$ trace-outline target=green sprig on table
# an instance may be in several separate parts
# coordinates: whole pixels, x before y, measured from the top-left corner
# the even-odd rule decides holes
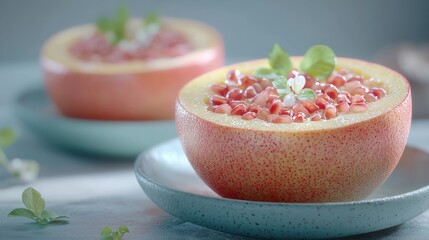
[[[11,211],[8,215],[10,217],[24,217],[29,218],[33,220],[38,224],[47,224],[53,222],[60,221],[64,221],[69,217],[65,216],[60,216],[53,212],[45,209],[45,202],[40,193],[32,187],[25,189],[22,195],[22,200],[26,208],[17,208]]]
[[[103,228],[100,234],[100,240],[122,240],[122,237],[127,233],[129,233],[129,229],[125,225],[121,225],[117,230],[118,231],[113,231],[111,227],[107,226]]]

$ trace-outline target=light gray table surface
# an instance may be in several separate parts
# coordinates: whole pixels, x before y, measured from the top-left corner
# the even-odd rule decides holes
[[[11,104],[17,93],[29,87],[41,85],[41,78],[37,63],[32,62],[0,64],[0,127],[10,126],[20,131],[20,139],[6,151],[8,156],[32,159],[39,161],[41,169],[39,178],[30,184],[26,185],[8,177],[4,171],[0,170],[0,240],[19,239],[41,239],[45,240],[58,239],[77,239],[81,240],[98,239],[102,227],[106,225],[116,228],[122,224],[128,225],[131,233],[124,235],[124,239],[245,239],[241,237],[219,232],[183,221],[166,213],[151,202],[138,185],[133,172],[134,159],[120,159],[96,158],[89,156],[72,154],[55,148],[40,140],[21,125],[12,113]],[[62,214],[67,215],[71,218],[67,224],[57,224],[46,226],[41,226],[31,223],[28,219],[6,217],[9,211],[17,207],[23,207],[20,199],[22,191],[29,186],[35,187],[42,193],[46,201],[48,208]],[[429,210],[421,215],[399,226],[376,232],[343,239],[429,239]],[[429,120],[414,120],[412,126],[408,145],[429,151],[429,147],[427,143],[429,132]]]

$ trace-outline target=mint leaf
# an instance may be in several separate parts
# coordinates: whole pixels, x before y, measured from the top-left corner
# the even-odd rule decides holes
[[[117,11],[115,16],[110,18],[106,17],[100,18],[96,23],[97,29],[104,34],[111,44],[117,44],[122,40],[126,38],[126,25],[128,21],[129,16],[127,7],[123,6],[121,6]]]
[[[314,91],[308,88],[305,88],[300,91],[300,92],[297,96],[298,99],[303,101],[306,100],[312,100],[316,98],[316,95]]]
[[[40,193],[34,189],[30,187],[30,188],[25,189],[22,195],[22,200],[27,209],[31,210],[36,216],[40,216],[43,211],[44,209],[45,211],[45,202]]]
[[[273,79],[279,76],[273,72],[275,71],[271,70],[273,69],[265,68],[258,68],[253,75],[258,78],[264,78]]]
[[[275,74],[287,76],[290,72],[292,69],[292,63],[288,54],[277,44],[275,44],[269,54],[269,63]]]
[[[278,76],[278,77],[274,79],[272,83],[274,87],[274,88],[279,89],[286,89],[290,88],[287,83],[287,81],[285,77],[283,76]]]
[[[118,229],[118,231],[121,235],[122,237],[125,233],[129,233],[129,231],[128,227],[124,226],[126,225],[121,225]]]
[[[121,225],[118,229],[117,231],[113,231],[112,228],[111,228],[107,226],[103,228],[100,234],[100,240],[122,240],[123,235],[124,235],[127,233],[129,233],[129,229],[124,225]]]
[[[37,218],[36,217],[36,215],[31,211],[27,209],[23,208],[17,208],[13,210],[8,214],[9,217],[14,216],[18,216],[25,217],[33,219]]]
[[[155,12],[151,12],[145,17],[144,22],[144,27],[149,27],[154,26],[158,27],[159,26],[161,21],[160,22],[160,17],[158,13]]]
[[[300,70],[309,74],[313,77],[321,80],[325,79],[330,76],[335,67],[336,60],[335,59],[335,54],[332,49],[327,46],[323,45],[316,45],[308,49],[300,65]]]
[[[11,144],[16,140],[17,136],[16,132],[12,129],[8,128],[4,129],[0,129],[0,148],[5,148],[7,147]]]
[[[59,216],[55,213],[51,211],[47,210],[44,210],[41,214],[41,218],[45,219],[49,222],[51,222],[63,220],[69,218],[66,216]]]

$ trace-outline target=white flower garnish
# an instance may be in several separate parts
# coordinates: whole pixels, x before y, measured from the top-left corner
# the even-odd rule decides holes
[[[9,163],[9,170],[11,174],[17,177],[23,181],[28,182],[35,180],[37,178],[39,170],[39,164],[34,160],[28,160],[17,158],[13,158]]]
[[[297,94],[304,88],[306,81],[305,77],[301,75],[299,75],[294,78],[292,78],[288,79],[287,83],[289,87],[291,87],[293,91]]]
[[[291,93],[287,95],[286,95],[283,102],[285,106],[293,106],[296,100],[295,95],[296,94]]]

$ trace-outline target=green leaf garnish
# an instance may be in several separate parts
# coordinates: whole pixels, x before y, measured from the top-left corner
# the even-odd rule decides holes
[[[300,65],[300,70],[309,74],[313,77],[318,79],[323,80],[330,76],[335,67],[335,54],[332,49],[327,46],[323,45],[316,45],[308,49]]]
[[[144,26],[145,28],[150,27],[154,27],[152,26],[159,27],[161,22],[159,14],[155,12],[149,12],[151,13],[147,14],[144,20]]]
[[[127,7],[123,6],[121,6],[117,11],[115,16],[114,16],[110,18],[104,17],[99,19],[96,23],[97,28],[100,32],[104,33],[107,38],[111,44],[117,44],[122,40],[126,38],[126,26],[129,16]]]
[[[117,231],[113,231],[111,227],[107,226],[105,226],[102,230],[100,234],[100,240],[122,240],[122,237],[127,233],[129,233],[129,229],[124,225],[121,225],[118,229]]]
[[[290,86],[287,83],[287,81],[285,77],[283,76],[278,76],[278,77],[274,79],[272,83],[274,88],[276,89],[278,93],[280,98],[282,98],[288,94],[292,93],[291,92]]]
[[[304,101],[305,100],[312,100],[316,98],[316,94],[315,93],[312,89],[307,88],[303,88],[305,89],[302,89],[296,97],[300,100]]]
[[[3,129],[0,129],[0,148],[4,148],[3,149],[9,146],[10,145],[16,140],[17,136],[16,132],[13,129],[7,128]]]
[[[278,75],[280,75],[287,76],[292,69],[292,63],[288,54],[277,44],[275,44],[269,54],[269,63],[273,71]]]
[[[26,217],[32,219],[39,224],[47,224],[51,222],[63,220],[69,217],[65,216],[59,216],[55,213],[51,211],[45,210],[45,202],[40,193],[32,187],[25,189],[22,195],[22,200],[26,208],[18,208],[11,211],[8,215],[9,217],[14,216]]]

